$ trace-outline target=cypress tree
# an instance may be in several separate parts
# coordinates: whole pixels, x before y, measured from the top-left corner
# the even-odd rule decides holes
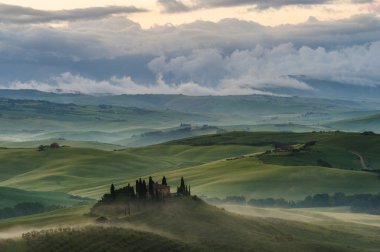
[[[149,182],[148,187],[149,193],[152,198],[154,197],[154,183],[151,176],[149,178]]]
[[[144,178],[142,185],[142,188],[141,189],[143,197],[145,198],[147,193],[147,188],[146,183]]]
[[[111,184],[110,191],[112,197],[115,197],[116,193],[115,192],[115,188],[114,184]]]
[[[140,177],[139,179],[139,196],[142,197],[143,197],[144,192],[143,189],[144,191],[143,186],[142,180]]]
[[[140,189],[139,191],[140,185],[139,187],[139,182],[140,181],[136,180],[136,186],[135,184],[136,190],[136,196],[139,196],[140,194]]]
[[[179,191],[180,194],[185,195],[186,195],[186,188],[185,184],[184,179],[185,178],[181,177],[181,183],[178,191]]]
[[[163,176],[162,181],[162,185],[168,186],[167,185],[167,183],[166,178],[167,177]]]

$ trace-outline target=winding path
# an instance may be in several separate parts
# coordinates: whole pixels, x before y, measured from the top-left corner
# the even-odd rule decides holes
[[[364,158],[360,153],[355,151],[351,151],[351,153],[357,156],[360,160],[361,166],[362,166],[362,170],[372,171],[375,170],[371,168],[367,166],[367,165]]]

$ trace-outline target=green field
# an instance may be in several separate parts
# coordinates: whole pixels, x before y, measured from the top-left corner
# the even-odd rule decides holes
[[[379,150],[380,136],[366,136],[356,133],[260,133],[232,132],[185,139],[146,147],[122,149],[109,151],[100,144],[87,142],[85,146],[78,148],[74,142],[68,147],[38,151],[34,148],[15,149],[7,148],[0,149],[0,185],[9,199],[14,199],[5,205],[10,206],[18,201],[64,202],[69,194],[99,198],[108,191],[111,183],[119,187],[132,183],[139,177],[146,178],[151,175],[157,180],[165,175],[174,192],[182,175],[194,194],[210,197],[243,196],[247,198],[283,198],[289,200],[299,200],[309,195],[342,192],[346,194],[380,193],[380,181],[376,173],[361,170],[360,161],[351,151],[360,152],[372,168],[379,162],[376,155]],[[102,232],[121,232],[125,239],[120,246],[126,250],[126,244],[136,243],[136,236],[130,237],[131,229],[136,230],[155,245],[168,238],[168,244],[198,251],[375,251],[380,244],[378,217],[362,214],[353,214],[344,209],[301,209],[293,210],[267,209],[243,210],[236,207],[227,207],[233,214],[196,200],[186,199],[169,199],[166,203],[137,211],[127,218],[122,215],[112,217],[111,225],[124,230],[106,230]],[[93,231],[82,227],[95,224],[96,217],[89,216],[91,205],[72,207],[35,215],[0,220],[0,239],[14,238],[32,230],[70,226],[79,228],[78,235],[89,240],[99,240]],[[309,150],[296,153],[264,153],[281,143],[301,146],[310,141],[317,141]],[[6,248],[10,251],[25,251],[27,244],[21,240],[0,242],[0,248]],[[33,244],[43,251],[49,243],[40,242],[37,237]],[[320,158],[330,163],[333,167],[321,167],[316,162]],[[59,241],[65,234],[56,233],[51,239]],[[109,246],[105,238],[100,246]],[[11,188],[34,191],[30,192],[19,191]],[[75,238],[69,239],[74,244]]]
[[[11,187],[29,190],[63,192],[81,196],[98,197],[106,191],[111,183],[121,186],[134,182],[136,178],[153,175],[157,180],[165,174],[175,186],[183,175],[190,183],[195,193],[208,196],[219,196],[242,195],[248,197],[281,197],[287,199],[301,199],[308,195],[319,193],[330,193],[343,192],[347,194],[362,193],[379,193],[380,184],[376,173],[361,171],[359,159],[350,151],[360,151],[373,168],[380,162],[378,154],[380,140],[380,136],[364,136],[352,133],[241,133],[237,132],[195,138],[158,145],[114,151],[67,147],[39,152],[34,149],[0,149],[0,160],[1,164],[0,186]],[[273,143],[304,143],[309,141],[318,141],[309,152],[293,154],[278,154],[262,155],[264,151],[273,149]],[[316,163],[318,159],[327,160],[333,168],[321,167]]]
[[[111,183],[119,183],[127,181],[134,182],[135,178],[159,172],[170,171],[235,156],[262,151],[263,147],[237,146],[202,147],[196,148],[189,146],[163,145],[158,145],[149,147],[114,151],[105,151],[92,149],[72,148],[50,149],[39,153],[36,149],[0,149],[0,160],[1,164],[0,186],[14,187],[22,189],[48,191],[56,191],[85,196],[93,196],[98,197],[104,193]]]
[[[314,166],[318,165],[318,158],[330,163],[332,167],[346,169],[359,170],[362,168],[359,160],[352,152],[358,152],[363,156],[371,167],[380,169],[380,157],[378,154],[380,151],[380,135],[369,136],[356,133],[330,132],[312,133],[282,133],[270,132],[256,133],[232,132],[224,134],[209,136],[205,136],[197,138],[173,141],[172,144],[179,144],[197,146],[210,146],[230,144],[236,144],[252,146],[257,146],[280,143],[285,144],[305,143],[316,140],[316,144],[310,148],[310,151],[298,153],[283,153],[276,155],[264,155],[259,158],[266,163],[271,164],[298,166]]]
[[[0,208],[8,207],[12,207],[19,203],[28,202],[38,202],[46,206],[56,205],[61,206],[71,206],[80,204],[85,203],[91,203],[90,199],[81,198],[77,198],[67,194],[60,192],[54,192],[28,191],[12,188],[0,187]]]

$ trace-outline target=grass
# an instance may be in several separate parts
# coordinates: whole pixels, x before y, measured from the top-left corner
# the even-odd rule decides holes
[[[379,228],[369,227],[364,235],[353,232],[349,232],[335,228],[324,227],[319,225],[307,224],[299,222],[276,219],[250,218],[229,213],[199,201],[185,198],[175,199],[168,200],[149,209],[134,213],[125,219],[128,224],[138,226],[142,225],[159,233],[164,233],[192,244],[200,245],[210,251],[371,251],[376,249],[380,241]]]
[[[76,206],[43,213],[34,215],[13,218],[0,220],[0,226],[1,234],[6,236],[0,236],[0,238],[6,238],[8,234],[12,237],[30,230],[45,228],[50,228],[70,226],[79,226],[93,223],[93,218],[87,216],[92,205],[83,205],[81,206]]]
[[[89,206],[84,206],[31,216],[0,221],[1,234],[18,235],[34,229],[53,229],[57,231],[51,232],[34,233],[31,240],[0,241],[0,245],[8,251],[48,251],[55,247],[54,251],[66,250],[75,251],[94,251],[98,248],[118,248],[114,251],[144,251],[149,248],[157,247],[158,251],[164,247],[168,252],[180,247],[184,251],[247,251],[368,251],[376,251],[380,243],[380,228],[352,223],[344,224],[331,218],[328,225],[321,223],[317,224],[300,222],[286,219],[274,219],[269,213],[268,218],[254,217],[248,217],[228,212],[200,201],[189,198],[170,198],[163,202],[155,203],[132,212],[130,217],[119,216],[104,226],[95,225],[95,218],[84,215],[89,212]],[[71,227],[75,228],[68,231],[59,228]],[[98,210],[98,214],[107,215],[107,213]],[[301,217],[301,212],[293,214]]]
[[[317,141],[316,145],[312,147],[310,152],[306,152],[287,155],[268,155],[261,158],[265,163],[272,164],[294,166],[316,166],[320,158],[336,168],[359,170],[361,169],[360,160],[351,152],[355,151],[363,155],[369,163],[369,167],[380,167],[380,157],[378,154],[380,151],[380,135],[371,136],[367,136],[356,133],[326,132],[318,133],[285,133],[263,132],[256,133],[238,132],[232,132],[224,134],[207,136],[174,141],[173,144],[180,144],[198,146],[206,145],[210,146],[213,145],[236,144],[255,146],[266,144],[283,143],[306,143],[310,141]]]
[[[23,149],[37,149],[38,146],[43,145],[49,145],[54,142],[55,143],[57,143],[62,146],[68,146],[76,148],[89,148],[103,150],[107,151],[111,151],[125,148],[125,147],[118,145],[103,143],[91,141],[73,141],[58,139],[50,138],[52,139],[21,142],[12,142],[0,141],[0,148],[5,148],[16,149],[14,148]]]
[[[263,198],[270,197],[290,199],[302,199],[308,195],[342,192],[347,194],[368,193],[379,193],[380,184],[375,173],[361,172],[358,159],[350,151],[359,151],[373,167],[380,160],[376,155],[380,147],[380,137],[348,133],[244,133],[236,132],[188,139],[159,145],[115,151],[106,151],[82,148],[71,148],[51,149],[39,152],[34,149],[0,149],[0,186],[12,187],[30,190],[62,192],[84,196],[99,197],[108,190],[111,183],[115,183],[117,187],[130,183],[134,184],[135,179],[141,177],[146,178],[151,175],[156,179],[160,179],[163,175],[167,176],[174,189],[183,175],[192,187],[193,192],[202,195],[223,197],[233,195],[242,195],[248,198]],[[277,142],[299,144],[309,141],[317,141],[316,145],[312,147],[311,151],[294,155],[259,155],[264,151],[273,148],[272,144]],[[317,159],[323,159],[337,168],[317,167]],[[231,157],[241,157],[242,155],[246,157],[225,161]]]
[[[0,160],[1,164],[0,185],[10,187],[32,190],[65,192],[66,193],[98,197],[104,193],[111,183],[115,183],[128,181],[133,182],[137,177],[144,176],[159,172],[169,171],[202,164],[229,157],[241,155],[264,150],[262,147],[240,146],[199,147],[166,145],[157,145],[144,148],[138,148],[111,152],[91,149],[77,148],[50,149],[45,151],[39,152],[34,149],[0,149]]]
[[[371,173],[313,166],[293,166],[265,164],[255,156],[241,159],[226,161],[219,161],[166,173],[167,176],[170,181],[176,181],[183,175],[188,183],[192,186],[192,191],[199,195],[206,195],[210,197],[240,196],[241,195],[247,198],[284,198],[290,200],[299,200],[309,195],[313,195],[319,193],[330,193],[343,192],[347,194],[366,193],[378,193],[380,190],[380,182],[376,174]]]
[[[87,199],[74,198],[70,195],[60,192],[50,192],[32,191],[28,191],[12,188],[0,187],[0,197],[1,199],[0,204],[0,208],[8,207],[12,207],[18,203],[27,202],[37,202],[42,204],[46,206],[56,205],[61,206],[71,206],[87,202],[92,202]]]

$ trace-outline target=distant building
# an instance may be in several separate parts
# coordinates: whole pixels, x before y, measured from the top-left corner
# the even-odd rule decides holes
[[[180,126],[182,128],[191,128],[192,125],[191,124],[181,123]]]
[[[170,194],[170,186],[166,185],[160,184],[157,182],[155,182],[153,188],[156,193],[161,196],[169,196]]]

